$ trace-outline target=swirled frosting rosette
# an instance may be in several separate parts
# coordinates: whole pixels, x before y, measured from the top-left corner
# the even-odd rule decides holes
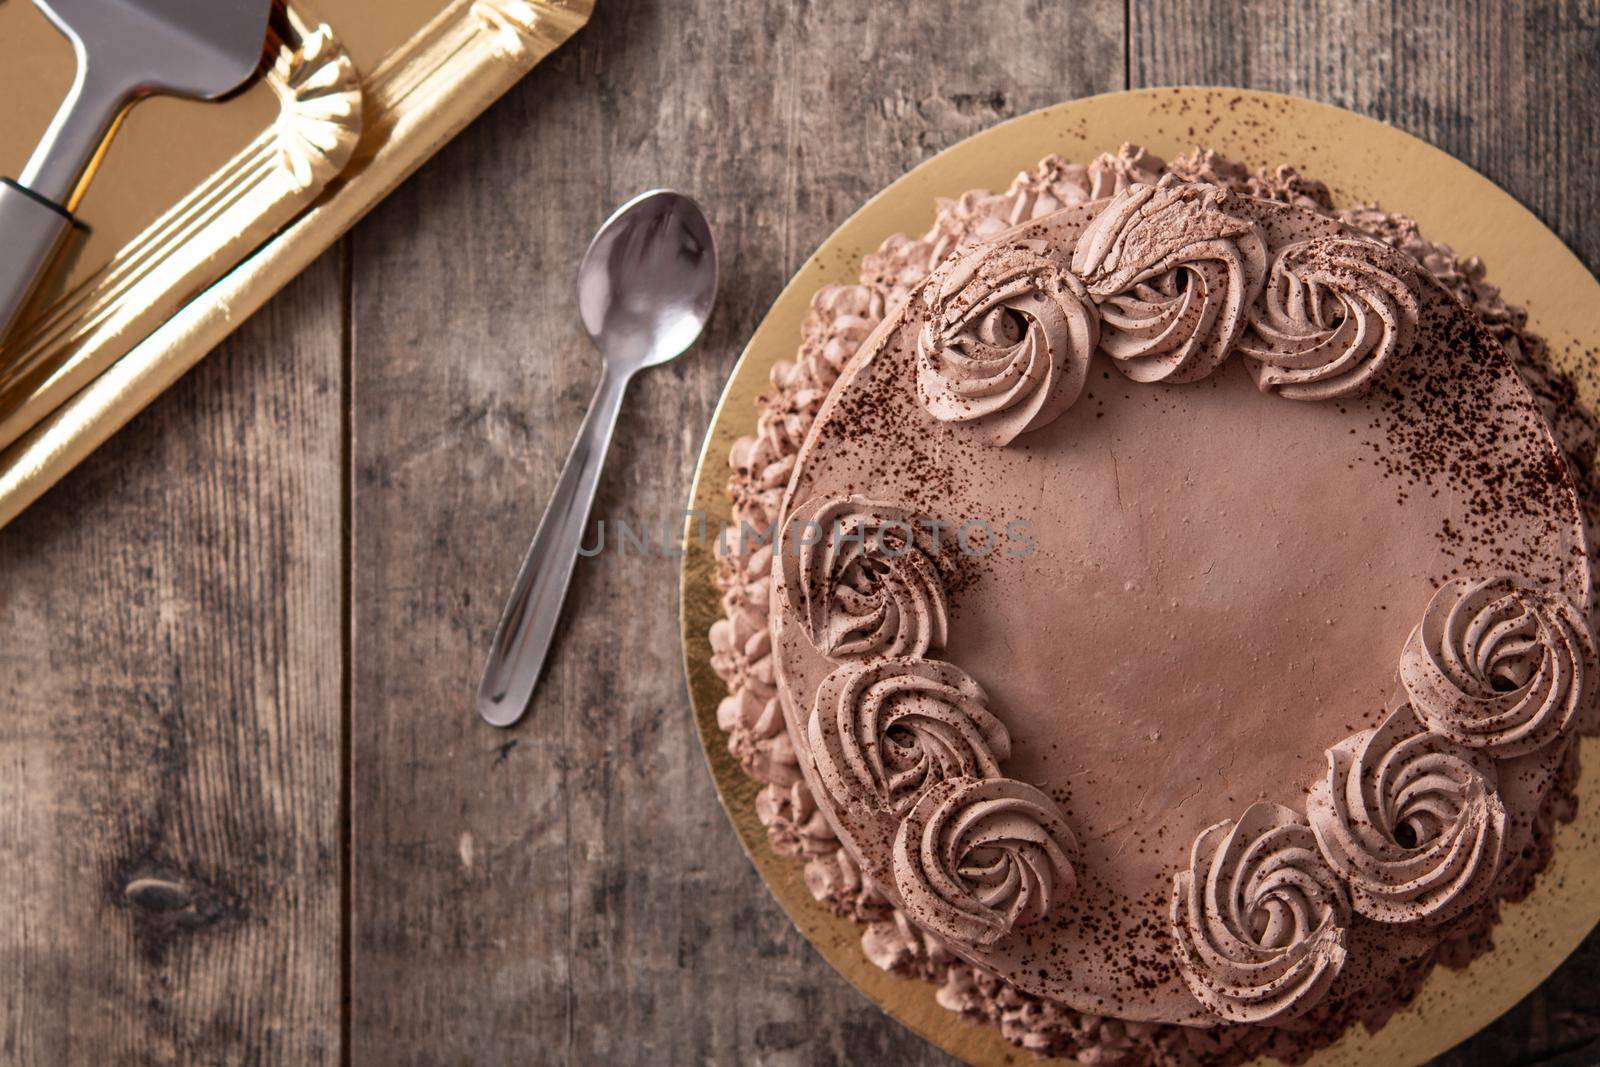
[[[1004,725],[988,711],[986,694],[965,672],[948,663],[917,659],[894,659],[848,664],[833,671],[819,686],[807,730],[812,754],[822,784],[841,808],[878,810],[902,818],[933,783],[949,778],[999,778],[999,763],[1010,756],[1010,737]]]
[[[1222,364],[1245,326],[1246,314],[1261,291],[1266,271],[1267,249],[1260,227],[1251,219],[1230,212],[1231,195],[1211,185],[1180,183],[1165,178],[1159,186],[1135,185],[1114,197],[1080,234],[1071,265],[1101,309],[1100,347],[1127,377],[1139,382],[1191,382],[1205,377]]]
[[[1291,399],[1324,401],[1363,393],[1390,361],[1409,352],[1415,339],[1419,309],[1417,272],[1406,256],[1374,240],[1342,237],[1321,237],[1290,244],[1277,251],[1263,296],[1250,313],[1249,329],[1238,345],[1260,388]]]
[[[940,421],[972,424],[996,446],[1004,446],[1021,434],[1048,424],[1074,403],[1083,390],[1098,334],[1097,315],[1080,282],[1044,253],[1041,244],[1025,242],[982,246],[960,255],[940,267],[922,293],[928,314],[918,339],[916,353],[918,395],[927,411]]]
[[[855,496],[845,499],[815,498],[793,509],[781,533],[777,566],[781,588],[788,605],[820,653],[836,661],[861,656],[920,657],[931,648],[944,646],[947,627],[947,604],[942,578],[935,562],[938,552],[929,525],[903,508]]]
[[[1399,675],[1419,719],[1431,729],[1460,743],[1504,759],[1535,751],[1566,735],[1593,708],[1597,669],[1595,640],[1583,612],[1563,596],[1534,589],[1507,575],[1476,581],[1457,579],[1444,584],[1431,599],[1420,625],[1412,632],[1402,653]]]
[[[1426,729],[1407,705],[1400,706],[1376,728],[1356,734],[1328,750],[1329,775],[1311,789],[1306,814],[1325,858],[1349,886],[1355,911],[1387,924],[1445,921],[1482,898],[1498,876],[1503,857],[1507,815],[1498,794],[1495,760]]]
[[[973,947],[990,946],[1017,928],[1039,920],[1076,891],[1076,877],[1071,858],[1078,846],[1057,805],[1039,789],[1013,779],[951,778],[931,785],[901,822],[894,842],[893,873],[905,912],[920,925],[950,942]]]
[[[1272,1023],[1288,1020],[1308,1010],[1321,998],[1344,964],[1350,912],[1344,886],[1321,856],[1314,835],[1298,812],[1265,801],[1252,806],[1236,821],[1223,821],[1200,833],[1193,844],[1189,869],[1175,875],[1169,921],[1182,977],[1193,995],[1219,1018],[1241,1023]]]

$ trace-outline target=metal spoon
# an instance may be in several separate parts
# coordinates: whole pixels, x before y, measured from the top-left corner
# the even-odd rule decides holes
[[[475,703],[480,716],[494,726],[507,727],[518,721],[527,709],[549,649],[626,388],[636,371],[675,359],[698,338],[713,306],[717,283],[716,255],[710,226],[699,206],[689,197],[665,189],[643,193],[620,207],[600,228],[587,250],[576,281],[579,310],[588,334],[603,355],[601,382],[522,565],[497,629]]]

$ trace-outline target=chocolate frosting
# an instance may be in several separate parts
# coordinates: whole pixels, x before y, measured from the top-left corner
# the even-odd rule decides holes
[[[1046,785],[1047,791],[1087,806],[1085,849],[1091,853],[1086,881],[1060,918],[1094,945],[1115,954],[1120,985],[1096,992],[1094,963],[1078,969],[1087,986],[1087,994],[1056,990],[1047,996],[1027,993],[1014,982],[1023,975],[1001,960],[996,966],[977,966],[953,955],[943,940],[921,929],[895,907],[892,876],[887,885],[854,859],[853,846],[840,843],[839,828],[812,799],[820,784],[789,779],[802,755],[782,734],[770,736],[775,685],[790,642],[774,644],[763,623],[771,594],[762,564],[773,557],[765,548],[720,552],[719,579],[723,586],[726,617],[712,629],[713,663],[733,692],[718,717],[729,732],[729,744],[755,779],[768,783],[758,796],[756,809],[778,852],[807,859],[806,882],[827,906],[867,924],[862,945],[879,966],[940,981],[939,1003],[968,1016],[997,1025],[1012,1042],[1043,1053],[1083,1055],[1105,1063],[1235,1063],[1261,1054],[1301,1057],[1306,1049],[1334,1035],[1353,1017],[1377,1027],[1398,1001],[1411,993],[1436,958],[1456,966],[1487,946],[1485,932],[1494,912],[1481,906],[1452,904],[1435,916],[1399,923],[1374,921],[1366,914],[1355,861],[1340,874],[1349,881],[1354,909],[1349,963],[1334,982],[1334,993],[1288,1029],[1232,1024],[1207,1029],[1135,1021],[1140,1018],[1186,1018],[1180,1005],[1151,1010],[1166,997],[1129,993],[1140,988],[1165,988],[1168,977],[1149,966],[1138,927],[1119,927],[1113,912],[1109,926],[1096,913],[1097,872],[1106,854],[1101,837],[1124,858],[1141,855],[1158,842],[1125,829],[1139,824],[1137,815],[1112,818],[1094,801],[1106,785],[1093,770],[1061,784],[1039,772],[1053,761],[1037,759],[1034,725],[1040,720],[1026,705],[1016,706],[1017,685],[979,670],[989,688],[1002,690],[999,707],[1018,742],[1007,773]],[[729,488],[737,516],[758,528],[775,521],[803,439],[814,425],[850,357],[882,321],[909,299],[917,285],[958,247],[971,242],[1002,235],[1007,226],[1125,190],[1134,184],[1154,184],[1164,171],[1332,216],[1332,201],[1324,187],[1286,167],[1253,172],[1200,149],[1168,165],[1137,148],[1126,148],[1084,167],[1051,157],[999,195],[981,191],[939,203],[937,225],[921,238],[894,237],[863,261],[861,285],[827,286],[815,296],[797,360],[778,364],[773,371],[773,392],[765,399],[755,435],[737,442],[730,457],[734,469]],[[1521,428],[1520,399],[1504,389],[1497,349],[1484,349],[1469,331],[1457,335],[1450,359],[1425,358],[1408,361],[1398,340],[1388,357],[1351,394],[1358,407],[1348,421],[1357,446],[1346,459],[1321,457],[1317,468],[1333,471],[1343,462],[1384,472],[1372,488],[1358,491],[1365,510],[1362,523],[1345,538],[1362,551],[1335,551],[1331,556],[1349,559],[1342,569],[1336,557],[1317,566],[1346,585],[1363,582],[1376,565],[1395,573],[1389,557],[1405,558],[1393,548],[1373,548],[1371,534],[1398,518],[1415,533],[1428,525],[1404,517],[1419,503],[1429,511],[1426,481],[1436,464],[1471,442],[1480,423],[1486,439],[1498,434],[1507,445],[1501,455],[1513,457],[1508,474],[1522,470],[1554,487],[1567,485],[1559,466],[1547,473],[1541,466],[1540,451],[1551,451]],[[1474,310],[1497,340],[1511,352],[1567,450],[1587,460],[1600,434],[1594,421],[1574,406],[1571,387],[1543,363],[1543,343],[1525,330],[1526,314],[1503,303],[1477,259],[1459,259],[1449,248],[1426,241],[1409,220],[1368,207],[1342,213],[1348,229],[1302,230],[1299,238],[1349,236],[1354,230],[1377,237],[1405,253],[1402,263],[1417,263],[1428,272],[1419,289],[1418,336],[1425,340],[1440,333],[1430,277]],[[1522,893],[1548,853],[1550,820],[1571,816],[1572,751],[1558,732],[1555,742],[1527,754],[1493,762],[1498,797],[1506,816],[1501,852],[1507,858],[1492,886],[1478,900]],[[1486,491],[1468,481],[1454,483],[1451,497],[1461,494],[1469,505],[1463,530],[1457,510],[1443,509],[1459,523],[1442,528],[1441,543],[1466,539],[1479,567],[1484,560],[1518,564],[1506,570],[1535,571],[1538,588],[1563,591],[1586,607],[1590,574],[1580,532],[1564,546],[1532,531],[1536,528],[1506,494]],[[1247,743],[1265,767],[1260,775],[1209,755],[1206,732],[1188,733],[1182,728],[1148,732],[1151,747],[1135,780],[1155,782],[1167,747],[1189,751],[1188,763],[1234,772],[1233,788],[1249,791],[1252,778],[1269,783],[1282,800],[1282,783],[1299,781],[1312,790],[1327,789],[1334,778],[1327,763],[1301,776],[1278,754],[1285,750],[1318,751],[1288,736],[1325,714],[1329,720],[1362,721],[1360,712],[1339,712],[1336,699],[1319,713],[1324,698],[1293,697],[1276,720],[1268,715],[1260,738]],[[1408,442],[1393,427],[1423,423],[1431,416],[1422,404],[1407,410],[1406,395],[1417,395],[1420,377],[1444,371],[1442,396],[1454,396],[1454,377],[1477,378],[1476,392],[1464,388],[1451,418],[1461,420],[1463,433],[1454,449]],[[967,575],[950,586],[954,602],[948,655],[969,666],[986,664],[1005,649],[980,635],[1004,636],[1012,643],[1030,630],[994,635],[992,620],[973,630],[963,624],[974,579]],[[1343,491],[1320,483],[1303,467],[1318,455],[1292,446],[1274,454],[1295,457],[1296,472],[1262,485],[1258,499],[1271,500],[1275,512],[1299,498],[1294,485],[1336,500]],[[1371,630],[1376,640],[1350,642],[1371,647],[1367,662],[1381,662],[1386,641],[1391,650],[1403,643],[1406,631],[1391,626],[1396,589],[1380,586],[1381,607],[1352,630]],[[1010,446],[1035,451],[1024,443],[1086,418],[1109,422],[1116,414],[1095,370],[1077,406],[1065,417]],[[1122,485],[1132,479],[1144,508],[1160,502],[1164,491],[1143,464],[1127,469],[1137,452],[1114,455],[1105,473],[1117,483],[1116,505],[1123,503]],[[1434,590],[1460,575],[1450,561],[1465,553],[1445,548],[1443,565],[1421,566],[1428,583],[1405,582],[1414,604],[1424,603]],[[1031,963],[1057,969],[1062,965],[1051,946],[1058,922],[1047,920],[1024,927],[1035,946]],[[1317,650],[1311,661],[1313,677],[1355,679],[1359,672],[1340,665],[1339,647],[1348,642],[1337,640]],[[1181,691],[1158,681],[1165,672],[1152,643],[1142,661],[1156,672],[1140,690],[1164,692],[1186,703]],[[1160,430],[1164,452],[1205,457],[1210,451],[1194,452],[1186,434]],[[1228,646],[1254,660],[1249,640],[1220,633],[1214,663],[1225,664]],[[1490,879],[1480,864],[1453,899],[1476,897],[1479,883]],[[1237,443],[1249,437],[1212,418],[1213,435]],[[1350,611],[1350,596],[1320,594],[1330,613]],[[1261,344],[1260,335],[1252,326],[1235,345],[1250,365],[1248,346]],[[1074,702],[1090,716],[1103,718],[1091,694],[1074,692]],[[1353,738],[1328,742],[1334,749],[1353,752],[1372,731],[1359,731]],[[1286,696],[1297,687],[1271,683],[1257,701],[1270,708],[1279,699],[1269,691],[1281,688]],[[1303,675],[1292,659],[1276,667],[1276,676],[1288,681]],[[1416,836],[1417,825],[1395,832],[1407,843],[1426,851],[1427,842]],[[1435,782],[1433,808],[1448,809],[1450,788]],[[1474,513],[1495,519],[1493,536],[1472,527]],[[1030,618],[1029,629],[1036,629],[1040,616],[1030,615],[1032,598],[1024,597],[1019,617]],[[1248,543],[1252,527],[1235,523],[1230,532]],[[1135,900],[1129,915],[1148,913],[1154,902]],[[1556,489],[1546,506],[1560,514],[1563,489]],[[1254,604],[1243,609],[1266,619],[1275,613]],[[1344,299],[1335,292],[1322,300],[1321,311],[1334,311],[1333,299]],[[1122,639],[1131,656],[1140,656],[1138,639]],[[1250,463],[1227,477],[1249,481]],[[1257,302],[1250,317],[1261,322],[1266,298]],[[915,506],[917,494],[884,494]],[[1419,616],[1401,606],[1398,621],[1412,622]],[[1121,727],[1121,735],[1145,736],[1135,724]],[[1238,503],[1220,499],[1209,505],[1225,512]],[[1339,445],[1344,430],[1335,428],[1325,443]],[[1383,500],[1398,487],[1398,512]],[[1586,479],[1579,487],[1596,501],[1600,496]],[[967,460],[952,452],[950,463],[960,470]],[[1213,378],[1233,392],[1225,370]],[[1448,833],[1449,819],[1437,816],[1441,836]],[[1147,787],[1141,807],[1161,794]],[[1477,821],[1470,817],[1456,822],[1476,832]],[[1271,447],[1255,441],[1253,449],[1274,455]],[[1286,630],[1283,647],[1291,648],[1296,637]],[[1423,550],[1409,566],[1415,567],[1430,555]],[[1469,798],[1477,795],[1467,783],[1459,794]],[[1362,426],[1362,418],[1371,418],[1375,436]],[[1166,610],[1149,616],[1159,627]],[[1280,251],[1293,241],[1269,241]],[[1455,886],[1458,877],[1429,884]],[[1394,877],[1374,883],[1392,889]],[[1424,489],[1420,497],[1410,488],[1420,481]],[[1592,717],[1580,717],[1585,728],[1593,727]],[[1460,868],[1447,863],[1443,867],[1459,876]],[[1223,718],[1215,726],[1227,729],[1230,721]],[[1486,836],[1482,856],[1492,852]],[[1460,914],[1438,917],[1459,906]],[[1453,840],[1478,840],[1467,833]],[[1123,423],[1131,412],[1122,404]],[[989,580],[976,581],[980,593]],[[1482,774],[1480,762],[1467,761]],[[1143,590],[1128,583],[1137,597]],[[784,715],[793,718],[785,700]]]
[[[1059,902],[1071,897],[1077,884],[1070,856],[1076,849],[1076,841],[1054,801],[1033,786],[1004,778],[950,778],[931,786],[900,823],[893,843],[893,875],[907,916],[951,943],[975,947],[992,944],[1021,927],[1049,916]]]
[[[807,733],[819,779],[836,804],[864,805],[903,817],[932,785],[943,779],[961,777],[986,778],[999,777],[999,763],[1010,756],[1010,737],[1002,723],[987,710],[985,692],[964,672],[950,664],[918,659],[892,659],[844,665],[832,672],[819,686]]]
[[[779,582],[791,610],[804,619],[808,635],[819,652],[834,659],[871,655],[918,656],[945,644],[947,608],[942,580],[933,559],[938,553],[929,528],[913,514],[896,506],[853,496],[846,499],[816,499],[794,509],[783,528],[776,560]]]
[[[787,490],[798,518],[868,487],[883,508],[956,526],[969,519],[1022,523],[1032,551],[924,554],[947,591],[946,640],[895,657],[937,656],[978,680],[1012,741],[1003,774],[1048,794],[1082,831],[1074,906],[997,937],[947,939],[950,949],[1033,993],[1128,1018],[1191,1024],[1290,1019],[1314,1010],[1345,978],[1362,983],[1428,946],[1424,932],[1387,947],[1356,927],[1305,952],[1272,943],[1276,972],[1258,990],[1190,964],[1216,960],[1194,942],[1186,964],[1162,924],[1175,874],[1191,865],[1190,847],[1257,798],[1297,811],[1327,770],[1324,751],[1380,721],[1409,628],[1440,584],[1481,565],[1526,572],[1532,585],[1578,600],[1589,583],[1580,521],[1570,485],[1551,475],[1549,434],[1510,365],[1445,293],[1419,278],[1413,341],[1368,341],[1388,323],[1380,312],[1341,336],[1342,323],[1412,293],[1392,250],[1309,213],[1171,180],[1158,187],[1134,183],[1109,201],[1080,205],[995,237],[986,249],[1023,248],[1080,278],[1103,320],[1098,352],[1133,380],[1123,383],[1092,367],[1077,404],[1005,445],[930,411],[919,388],[922,344],[939,303],[916,294],[871,334],[818,409]],[[858,790],[846,795],[808,734],[819,688],[845,657],[825,650],[819,579],[797,596],[795,575],[832,573],[818,549],[801,546],[774,563],[788,608],[773,615],[778,688],[801,770],[843,843],[893,905],[905,907],[895,847],[904,817]],[[1321,287],[1319,319],[1359,353],[1334,377],[1363,379],[1328,403],[1293,403],[1261,393],[1241,350],[1250,324],[1271,319],[1266,267],[1296,247],[1283,270]],[[1153,347],[1145,376],[1111,337],[1112,302],[1171,273],[1182,341]],[[1537,789],[1507,807],[1506,851],[1524,848]],[[1330,879],[1345,884],[1301,815],[1300,834]],[[961,277],[940,271],[929,284],[963,288]],[[1363,511],[1355,527],[1334,517]]]
[[[1019,435],[1049,423],[1075,402],[1083,390],[1098,335],[1098,316],[1081,283],[1033,246],[1023,243],[979,247],[946,263],[922,291],[929,312],[917,344],[917,391],[931,415],[942,421],[975,424],[995,445],[1006,445]]]
[[[1158,186],[1135,184],[1113,198],[1084,230],[1072,253],[1071,267],[1102,307],[1102,348],[1128,377],[1139,382],[1191,382],[1210,375],[1228,355],[1263,284],[1267,251],[1259,226],[1249,218],[1230,211],[1232,195],[1211,185],[1179,183],[1168,177]]]
[[[1532,752],[1573,731],[1580,715],[1588,715],[1593,706],[1597,671],[1595,641],[1584,614],[1566,598],[1536,590],[1507,575],[1478,581],[1456,580],[1445,584],[1429,602],[1424,619],[1408,639],[1401,663],[1401,677],[1421,720],[1439,733],[1504,758]]]
[[[1170,915],[1171,931],[1184,981],[1197,999],[1222,1018],[1243,1023],[1277,1023],[1304,1013],[1322,997],[1345,963],[1350,912],[1345,887],[1318,851],[1316,838],[1299,813],[1279,804],[1256,803],[1237,819],[1211,825],[1195,839],[1188,868],[1174,877]]]
[[[1378,727],[1355,735],[1328,749],[1328,777],[1313,787],[1307,802],[1309,821],[1325,858],[1350,888],[1356,911],[1387,923],[1442,922],[1477,902],[1496,880],[1506,855],[1507,815],[1497,791],[1498,775],[1494,760],[1426,729],[1408,705],[1401,705]]]
[[[1408,353],[1414,340],[1419,312],[1417,271],[1404,256],[1370,240],[1328,237],[1298,242],[1279,250],[1273,262],[1263,303],[1250,314],[1251,334],[1240,345],[1260,388],[1292,399],[1324,400],[1356,395],[1366,390],[1394,357]]]

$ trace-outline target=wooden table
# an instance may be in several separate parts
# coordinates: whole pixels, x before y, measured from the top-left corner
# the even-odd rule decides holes
[[[637,382],[597,506],[607,518],[657,523],[680,514],[703,431],[741,342],[806,253],[873,191],[932,153],[1003,118],[1069,97],[1156,83],[1227,83],[1299,93],[1386,119],[1455,153],[1520,197],[1594,266],[1600,242],[1600,0],[1532,5],[1233,4],[1156,0],[895,4],[743,0],[602,1],[591,25],[450,146],[230,341],[0,536],[0,1056],[3,1064],[948,1063],[846,986],[790,927],[745,860],[719,807],[689,719],[679,663],[674,560],[610,554],[579,567],[570,615],[532,715],[508,734],[478,724],[469,699],[506,588],[598,375],[570,301],[575,258],[608,208],[648,185],[671,184],[700,194],[716,219],[726,260],[724,296],[705,345]],[[1445,1063],[1587,1063],[1600,1057],[1600,937],[1593,937],[1547,985]]]

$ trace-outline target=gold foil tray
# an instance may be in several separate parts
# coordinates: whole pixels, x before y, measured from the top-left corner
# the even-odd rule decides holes
[[[470,120],[587,21],[594,0],[282,0],[275,9],[260,74],[221,104],[153,97],[130,110],[77,210],[82,226],[0,350],[0,526],[10,520],[187,370]],[[0,0],[0,173],[16,177],[73,79],[74,63],[70,45],[27,0]]]

